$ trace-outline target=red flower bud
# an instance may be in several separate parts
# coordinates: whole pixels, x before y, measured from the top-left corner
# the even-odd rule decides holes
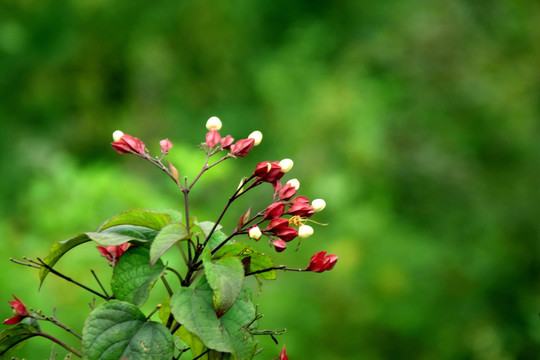
[[[228,135],[226,136],[220,140],[222,148],[226,150],[228,150],[230,149],[233,142],[234,142],[234,138],[231,137],[231,135]]]
[[[284,345],[280,354],[279,359],[280,360],[288,360],[288,355],[287,357],[286,350],[285,345]]]
[[[296,187],[295,187],[289,183],[286,183],[279,191],[279,196],[278,200],[288,200],[295,195],[297,190]]]
[[[23,320],[25,318],[29,316],[30,316],[24,303],[18,299],[14,294],[13,296],[16,301],[9,301],[10,307],[14,310],[15,314],[16,315],[12,317],[3,321],[3,324],[11,325],[16,324]]]
[[[205,145],[209,147],[210,148],[214,148],[219,142],[220,144],[221,138],[219,132],[216,130],[210,130],[206,135],[206,140]]]
[[[129,153],[133,153],[137,154],[144,155],[145,151],[145,144],[137,138],[131,136],[124,133],[119,140],[111,143],[112,147],[120,154]]]
[[[283,240],[279,239],[274,239],[276,240],[273,240],[272,244],[277,252],[281,252],[286,249],[287,245],[286,244]]]
[[[162,154],[167,154],[169,149],[172,148],[173,144],[168,140],[170,139],[164,139],[160,141],[161,150]]]
[[[101,246],[96,246],[97,250],[98,249],[102,256],[103,256],[108,260],[110,265],[113,266],[117,263],[119,258],[120,258],[130,245],[129,243],[125,243],[120,245],[114,246],[109,246],[105,247]]]
[[[285,206],[285,204],[280,202],[279,202],[271,204],[265,211],[265,214],[262,221],[270,219],[271,220],[279,217],[283,214]]]
[[[275,218],[271,220],[269,224],[263,231],[266,232],[270,231],[275,232],[277,228],[287,227],[289,224],[289,220],[284,218]]]
[[[313,255],[308,266],[304,271],[311,271],[320,273],[329,270],[333,269],[338,259],[338,256],[333,254],[326,255],[326,251],[322,251]]]
[[[251,138],[247,139],[242,139],[235,143],[236,144],[231,145],[231,154],[239,157],[243,157],[247,156],[252,149],[255,143],[255,140]]]
[[[266,161],[261,163],[257,164],[254,173],[260,180],[271,183],[275,183],[285,174],[281,170],[281,168],[278,161],[272,162]]]
[[[283,241],[288,242],[295,238],[298,234],[298,230],[292,227],[287,226],[285,227],[280,227],[274,230],[275,235],[282,239]]]
[[[309,203],[301,202],[295,202],[288,210],[286,213],[291,215],[305,217],[310,217],[314,214],[314,210],[313,209]]]

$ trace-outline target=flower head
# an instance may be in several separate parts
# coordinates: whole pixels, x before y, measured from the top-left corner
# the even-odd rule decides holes
[[[257,164],[254,173],[259,179],[259,180],[271,183],[275,183],[285,174],[281,171],[281,167],[279,166],[279,162],[275,161],[275,162],[264,161],[264,162]]]
[[[262,234],[262,233],[260,229],[257,225],[255,225],[249,229],[248,234],[251,239],[258,240],[261,238]]]
[[[283,186],[279,191],[279,200],[288,200],[294,196],[296,194],[297,188],[293,186],[288,182],[288,183]]]
[[[96,246],[96,247],[99,251],[103,257],[104,257],[108,260],[110,265],[114,267],[118,261],[119,257],[120,258],[130,245],[129,243],[125,243],[120,245],[114,246],[105,246],[107,247],[100,246]]]
[[[232,155],[240,157],[244,157],[247,156],[252,149],[255,143],[254,139],[250,138],[246,139],[242,139],[238,141],[230,147]]]
[[[280,360],[288,360],[288,355],[287,357],[286,350],[285,345],[284,345],[280,354],[279,359]]]
[[[298,230],[298,237],[301,238],[306,238],[310,236],[314,233],[314,229],[309,225],[301,225]]]
[[[280,161],[279,164],[280,167],[282,172],[285,173],[292,169],[294,162],[290,159],[287,158]]]
[[[111,143],[112,147],[116,151],[120,154],[128,153],[132,153],[140,155],[144,155],[145,151],[145,145],[142,141],[135,137],[125,134],[118,130],[113,133],[113,138],[115,141]]]
[[[219,142],[220,144],[221,139],[220,135],[218,131],[211,129],[206,135],[206,140],[205,145],[209,147],[211,149],[215,147]]]
[[[212,116],[207,120],[206,127],[209,131],[215,130],[218,131],[221,129],[222,125],[222,123],[220,119],[216,116]]]
[[[234,138],[231,137],[231,135],[226,135],[225,137],[221,138],[220,142],[223,149],[229,150],[231,147],[234,141]]]
[[[326,206],[326,202],[322,199],[314,199],[311,204],[313,211],[318,212],[323,210]]]
[[[276,240],[273,240],[272,244],[277,252],[281,252],[286,249],[287,245],[286,244],[283,240],[279,239],[274,239]]]
[[[173,145],[172,142],[169,141],[169,139],[164,139],[160,141],[161,150],[162,154],[167,154],[169,149],[171,149]]]
[[[281,202],[277,202],[268,206],[266,210],[265,209],[265,214],[263,218],[263,220],[271,220],[279,217],[283,214],[285,206],[285,204]]]
[[[309,264],[305,270],[306,271],[311,271],[320,273],[329,270],[333,269],[338,259],[338,256],[333,254],[326,255],[326,251],[322,251],[313,255],[311,259]]]
[[[256,146],[260,144],[262,140],[263,136],[261,132],[257,130],[258,131],[253,131],[248,137],[248,139],[253,139],[254,141],[254,145]]]
[[[18,299],[14,294],[13,296],[16,301],[9,301],[9,303],[11,307],[14,311],[15,315],[12,317],[3,321],[3,324],[11,325],[16,324],[23,320],[25,318],[29,316],[30,316],[24,303]]]

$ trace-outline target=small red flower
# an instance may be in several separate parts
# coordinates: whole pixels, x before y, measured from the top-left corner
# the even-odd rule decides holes
[[[3,321],[3,324],[13,325],[18,323],[28,316],[30,316],[24,303],[18,299],[14,294],[13,296],[16,301],[9,301],[9,303],[13,310],[14,310],[15,316],[12,317]]]
[[[326,255],[326,251],[322,251],[313,255],[308,266],[304,271],[311,271],[320,273],[329,270],[333,269],[338,259],[338,256],[333,254]]]
[[[132,153],[142,155],[145,153],[145,145],[142,141],[135,137],[129,136],[131,135],[123,134],[119,140],[111,143],[112,147],[120,154],[128,153]]]
[[[171,149],[173,145],[172,142],[169,141],[169,139],[164,139],[160,141],[161,150],[162,154],[167,154],[169,149]]]
[[[105,247],[101,246],[96,246],[97,250],[98,249],[102,256],[103,256],[109,261],[110,265],[115,266],[118,261],[119,257],[120,258],[130,245],[129,243],[125,243],[120,245],[114,246],[109,246]]]
[[[205,145],[209,147],[210,148],[214,148],[219,142],[220,144],[221,138],[219,132],[216,130],[210,130],[206,135],[206,140]]]
[[[242,139],[236,142],[235,144],[231,145],[231,154],[239,157],[243,157],[247,156],[254,146],[255,145],[255,141],[252,137],[247,139]]]
[[[288,242],[294,239],[298,234],[298,230],[292,227],[287,226],[285,227],[281,227],[274,230],[274,234],[284,241]]]
[[[289,224],[289,220],[284,218],[275,218],[271,220],[269,224],[263,231],[265,232],[270,231],[275,232],[278,228],[287,227]]]
[[[280,217],[283,213],[285,208],[285,204],[280,202],[276,202],[278,203],[274,203],[267,207],[266,211],[265,209],[265,214],[263,218],[263,222],[265,220],[271,220]]]
[[[288,360],[288,355],[287,357],[286,350],[285,345],[284,345],[279,357],[279,360]]]
[[[255,172],[254,170],[254,175],[258,177],[260,180],[271,183],[275,183],[284,175],[278,161],[270,162],[266,161],[256,165]]]

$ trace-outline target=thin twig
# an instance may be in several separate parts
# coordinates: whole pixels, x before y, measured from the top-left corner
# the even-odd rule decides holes
[[[110,297],[106,290],[98,278],[96,274],[92,268],[91,270],[90,270],[97,282],[100,287],[104,293],[109,299]]]
[[[53,317],[51,317],[44,315],[39,311],[34,310],[30,309],[33,313],[39,317],[38,321],[39,320],[47,321],[52,323],[56,325],[75,336],[80,339],[82,340],[82,336],[77,333],[73,330],[59,321]]]

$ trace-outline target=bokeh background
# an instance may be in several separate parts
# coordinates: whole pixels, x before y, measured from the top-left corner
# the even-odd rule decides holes
[[[193,197],[193,212],[202,220],[213,220],[242,175],[249,174],[257,162],[291,157],[296,163],[289,176],[299,178],[304,196],[326,199],[328,207],[315,219],[330,225],[317,227],[315,235],[276,257],[276,262],[301,267],[319,249],[340,255],[335,270],[321,274],[280,273],[278,281],[265,283],[258,298],[262,329],[287,329],[277,346],[268,338],[259,339],[265,350],[256,358],[273,359],[285,343],[291,359],[536,359],[540,350],[540,2],[523,0],[465,1],[261,0],[201,1],[5,0],[0,5],[0,184],[1,188],[0,225],[0,317],[12,316],[7,302],[13,292],[31,307],[50,314],[55,306],[58,317],[79,332],[93,298],[59,279],[49,277],[39,292],[36,271],[10,263],[9,258],[44,257],[52,243],[95,228],[107,218],[130,208],[181,208],[182,200],[173,183],[156,169],[134,157],[117,155],[110,147],[111,134],[116,128],[143,139],[154,152],[159,151],[158,140],[168,137],[174,144],[170,157],[182,175],[195,175],[204,155],[194,146],[204,140],[206,118],[217,114],[224,123],[222,132],[238,139],[259,128],[265,140],[247,158],[227,162],[204,177]],[[59,269],[97,289],[89,269],[95,269],[105,281],[111,271],[90,243],[60,261]],[[230,229],[248,205],[264,207],[269,201],[269,188],[233,208],[225,225]],[[52,350],[48,341],[32,339],[20,356],[29,359],[48,359]],[[261,242],[260,249],[273,253]]]

